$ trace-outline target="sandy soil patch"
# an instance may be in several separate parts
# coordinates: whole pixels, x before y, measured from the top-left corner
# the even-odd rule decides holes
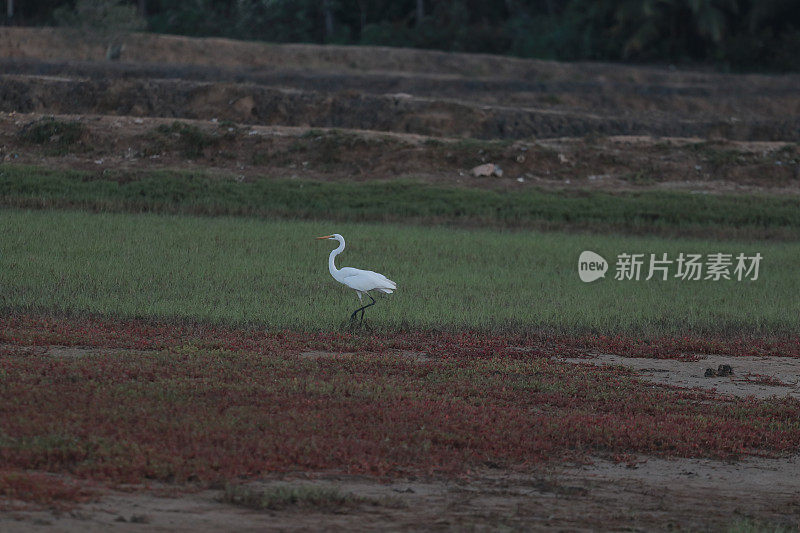
[[[592,359],[564,359],[574,364],[619,365],[634,369],[642,379],[659,384],[689,388],[700,388],[738,397],[754,396],[758,398],[765,398],[773,396],[789,396],[800,399],[800,359],[779,357],[736,357],[720,355],[707,355],[697,361],[679,361],[666,359],[634,358],[608,354],[598,354]],[[732,376],[718,377],[704,377],[707,369],[717,370],[720,365],[730,365],[733,371]],[[771,380],[780,381],[786,385],[770,384]]]
[[[248,483],[253,490],[266,491],[280,487],[325,487],[364,498],[367,503],[319,512],[305,507],[257,511],[220,502],[222,490],[207,490],[171,497],[163,496],[164,490],[128,492],[111,491],[96,501],[59,515],[50,511],[18,511],[0,516],[0,529],[6,532],[41,531],[294,531],[337,528],[352,531],[367,531],[376,529],[453,531],[458,530],[612,530],[723,529],[739,521],[745,520],[796,528],[800,514],[800,494],[796,480],[800,478],[800,463],[797,458],[769,459],[749,459],[735,464],[709,460],[669,460],[652,458],[629,464],[597,460],[593,465],[546,468],[533,473],[486,469],[462,480],[408,479],[378,480],[358,476],[294,474]]]

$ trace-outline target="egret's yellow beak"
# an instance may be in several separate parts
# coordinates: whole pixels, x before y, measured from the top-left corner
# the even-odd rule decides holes
[[[333,237],[332,235],[329,235],[325,236],[318,237],[314,240],[328,239]]]

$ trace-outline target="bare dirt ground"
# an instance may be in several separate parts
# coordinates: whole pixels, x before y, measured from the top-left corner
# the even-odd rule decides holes
[[[660,384],[688,388],[700,388],[715,391],[720,394],[742,397],[753,396],[757,398],[780,397],[788,396],[800,399],[800,360],[792,358],[774,357],[736,357],[720,355],[705,355],[697,361],[682,361],[624,357],[610,354],[598,354],[592,359],[565,359],[576,364],[619,365],[634,369],[642,379]],[[722,365],[729,365],[734,373],[728,376],[704,376],[708,368],[715,372]]]
[[[750,459],[734,464],[710,460],[684,459],[670,460],[640,457],[626,464],[597,459],[593,464],[547,468],[534,473],[493,470],[478,471],[464,479],[396,479],[386,480],[331,474],[293,474],[245,484],[252,491],[268,491],[277,487],[327,488],[364,499],[362,503],[321,510],[300,506],[262,511],[222,502],[222,490],[206,490],[176,495],[163,486],[145,490],[104,492],[97,500],[65,512],[19,510],[0,515],[0,529],[7,532],[40,531],[306,531],[319,529],[417,531],[486,531],[490,530],[609,531],[723,530],[743,524],[757,524],[764,528],[798,528],[800,512],[800,462],[797,457],[777,459]]]

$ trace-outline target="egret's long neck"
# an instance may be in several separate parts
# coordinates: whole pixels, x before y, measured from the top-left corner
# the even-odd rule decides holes
[[[336,279],[338,279],[338,274],[339,270],[335,264],[335,257],[343,251],[345,247],[345,242],[342,240],[337,248],[333,250],[330,254],[329,259],[329,270],[332,276]]]

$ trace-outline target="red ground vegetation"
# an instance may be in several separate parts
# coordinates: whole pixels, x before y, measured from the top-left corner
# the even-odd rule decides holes
[[[76,318],[14,314],[3,317],[0,322],[0,342],[32,346],[55,345],[144,350],[155,350],[181,346],[189,342],[206,347],[238,351],[295,353],[310,349],[338,352],[364,351],[377,352],[388,349],[421,350],[434,357],[550,357],[554,355],[569,357],[587,356],[591,353],[604,353],[630,357],[650,357],[660,359],[695,360],[702,354],[718,354],[736,356],[767,356],[800,357],[800,336],[771,338],[742,336],[707,337],[689,336],[641,339],[622,335],[614,336],[596,335],[574,336],[543,335],[537,333],[510,335],[490,335],[473,332],[452,333],[440,332],[399,332],[387,334],[331,332],[317,333],[286,331],[272,332],[259,329],[96,318]]]
[[[73,504],[87,501],[91,498],[92,492],[72,481],[66,480],[54,475],[36,472],[28,472],[17,470],[0,470],[0,511],[18,510],[33,507],[48,507],[58,509],[67,509]]]
[[[415,474],[459,475],[484,466],[525,467],[548,461],[585,461],[597,455],[629,461],[635,454],[731,458],[748,454],[771,455],[797,451],[800,446],[800,402],[791,398],[763,400],[722,397],[710,392],[663,387],[642,382],[628,369],[569,364],[556,358],[604,351],[637,356],[687,358],[700,352],[747,356],[761,354],[797,356],[797,339],[771,340],[733,339],[656,339],[648,342],[605,337],[559,338],[432,333],[362,334],[280,332],[97,319],[7,316],[0,332],[0,463],[4,468],[49,472],[116,483],[152,480],[205,483],[290,470],[327,470],[378,475]],[[56,356],[45,347],[54,345],[89,347],[93,350]],[[10,496],[7,478],[1,478],[0,495]]]

